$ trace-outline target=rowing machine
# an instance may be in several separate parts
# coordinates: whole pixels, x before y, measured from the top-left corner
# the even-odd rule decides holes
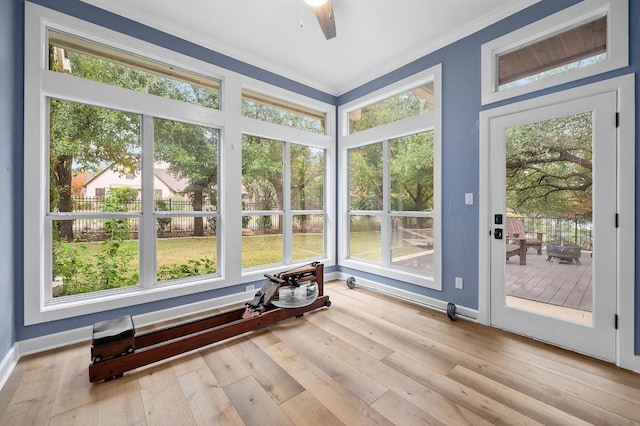
[[[89,375],[90,383],[122,377],[125,372],[193,350],[251,331],[259,329],[322,307],[329,307],[331,303],[328,296],[323,294],[324,274],[324,265],[317,262],[275,275],[265,275],[267,282],[244,307],[167,327],[142,333],[136,333],[132,317],[128,315],[115,319],[94,324],[93,331]]]

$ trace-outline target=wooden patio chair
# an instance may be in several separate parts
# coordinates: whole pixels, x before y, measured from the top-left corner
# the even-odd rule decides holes
[[[506,246],[506,260],[509,260],[509,258],[516,255],[519,256],[519,265],[526,265],[526,253],[527,249],[526,244],[526,239],[507,239]]]
[[[534,234],[533,232],[527,233],[524,229],[524,225],[522,220],[515,218],[506,218],[507,244],[515,244],[519,246],[520,242],[524,240],[525,247],[527,248],[531,247],[536,249],[538,255],[542,255],[542,237],[543,233],[539,232],[535,233],[537,238],[528,238],[526,234]]]

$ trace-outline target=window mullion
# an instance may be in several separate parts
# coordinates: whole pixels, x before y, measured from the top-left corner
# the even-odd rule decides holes
[[[283,203],[282,207],[283,211],[283,258],[285,264],[291,264],[293,257],[292,240],[293,236],[292,227],[293,220],[291,208],[291,148],[291,144],[288,142],[284,143],[283,163]]]
[[[149,288],[153,287],[156,281],[156,219],[154,203],[154,120],[152,116],[144,115],[142,123],[142,129],[141,188],[142,216],[140,226],[139,240],[140,260],[140,285],[145,288]]]
[[[381,260],[383,266],[389,266],[391,262],[391,251],[390,240],[391,242],[390,229],[391,221],[389,211],[390,213],[390,144],[388,139],[384,139],[383,144],[383,205],[381,221],[381,242],[382,246],[381,255],[382,259]]]

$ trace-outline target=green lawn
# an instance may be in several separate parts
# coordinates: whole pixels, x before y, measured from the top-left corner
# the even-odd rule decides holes
[[[96,291],[104,289],[136,285],[138,278],[138,241],[127,241],[121,243],[115,250],[101,242],[82,242],[66,244],[64,249],[57,253],[57,259],[64,265],[55,274],[66,277],[64,295]],[[193,237],[191,238],[161,238],[157,240],[157,264],[160,281],[217,272],[217,237]],[[246,268],[266,265],[281,264],[283,260],[282,247],[282,235],[242,236],[242,267]],[[350,248],[352,257],[368,261],[379,262],[381,258],[380,232],[355,232],[350,235]],[[324,256],[324,243],[322,234],[293,234],[293,260],[300,260],[317,258]],[[415,247],[394,248],[393,257],[422,250]]]

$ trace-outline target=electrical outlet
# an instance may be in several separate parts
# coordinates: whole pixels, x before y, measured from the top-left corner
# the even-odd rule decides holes
[[[250,291],[254,291],[255,289],[255,285],[247,285],[245,289],[245,291],[249,292]]]
[[[455,288],[458,289],[463,289],[463,278],[459,277],[455,277]]]

